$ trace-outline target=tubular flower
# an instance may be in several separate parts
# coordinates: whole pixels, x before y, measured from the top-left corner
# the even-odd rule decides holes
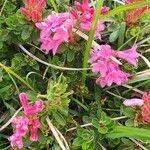
[[[131,98],[133,99],[127,99],[122,103],[126,106],[134,107],[137,106],[142,106],[144,103],[145,102],[141,99],[135,98]]]
[[[34,105],[30,106],[28,102],[27,95],[26,93],[21,93],[19,96],[21,104],[22,104],[24,110],[24,114],[29,118],[29,126],[31,127],[30,130],[31,135],[30,138],[31,141],[37,141],[38,137],[37,133],[37,129],[40,127],[40,123],[38,119],[36,118],[36,114],[42,111],[43,109],[43,101],[41,100],[35,102]]]
[[[24,110],[24,114],[21,116],[12,120],[12,123],[15,127],[14,135],[10,136],[9,140],[11,144],[12,147],[16,147],[21,148],[23,147],[22,139],[27,133],[28,131],[30,134],[30,140],[33,141],[37,141],[38,139],[38,128],[40,127],[40,123],[37,117],[37,113],[41,112],[42,111],[44,107],[43,102],[42,100],[36,101],[33,105],[29,105],[26,93],[20,93],[19,96],[20,101]]]
[[[19,97],[20,99],[20,101],[22,105],[24,110],[24,114],[28,116],[33,115],[37,113],[42,111],[43,109],[43,101],[41,100],[35,102],[34,105],[30,106],[28,102],[27,95],[26,93],[20,93]]]
[[[120,52],[117,52],[112,49],[109,45],[101,45],[98,47],[94,47],[91,52],[91,56],[89,60],[90,65],[91,63],[92,72],[97,73],[98,73],[100,77],[96,80],[96,83],[100,85],[102,86],[100,87],[110,86],[114,83],[118,84],[119,85],[128,81],[128,74],[124,72],[120,69],[119,64],[115,62],[110,58],[113,57],[118,57],[123,59],[130,63],[130,64],[135,65],[136,65],[136,60],[138,56],[135,48],[131,48],[131,49]],[[127,54],[129,55],[129,58],[127,59],[124,57],[128,55]]]
[[[68,42],[69,40],[70,31],[72,31],[73,26],[75,22],[75,20],[73,16],[68,13],[58,13],[56,14],[52,14],[47,17],[44,21],[45,22],[37,23],[36,22],[37,29],[38,27],[41,31],[40,36],[40,42],[42,43],[41,48],[45,53],[46,54],[48,54],[51,50],[54,56],[55,55],[60,44],[62,44],[64,42]]]
[[[35,23],[41,20],[42,14],[42,12],[45,6],[46,2],[45,0],[25,0],[25,8],[22,7],[20,8],[22,13],[28,20],[33,22]]]
[[[38,132],[37,134],[38,131],[39,126],[40,128],[40,124],[39,120],[35,119],[33,119],[30,124],[30,140],[33,141],[37,141],[38,139]]]
[[[128,62],[128,63],[133,65],[136,66],[138,55],[137,50],[136,52],[137,46],[138,45],[134,45],[133,47],[127,50],[117,52],[117,57],[122,59]]]
[[[28,126],[29,122],[28,118],[24,116],[19,116],[21,117],[15,118],[12,120],[12,124],[15,125],[16,128],[14,133],[13,135],[9,137],[9,141],[10,141],[12,147],[16,147],[21,148],[23,147],[22,139],[25,134],[26,136],[26,134],[28,130]]]
[[[74,9],[74,12],[72,7],[71,11],[72,15],[73,15],[77,18],[78,18],[80,26],[81,29],[86,31],[90,31],[92,22],[93,20],[94,12],[95,12],[94,8],[91,8],[88,3],[88,0],[83,0],[82,4],[78,2],[75,1],[75,8],[78,9],[76,10],[80,12],[79,13],[77,16],[77,12],[76,14]],[[102,31],[105,29],[104,22],[105,21],[99,21],[97,25],[96,32],[96,38],[101,38],[100,33]],[[101,14],[105,14],[109,11],[109,7],[105,7],[107,6],[103,7],[100,13]]]
[[[19,149],[23,148],[22,136],[20,136],[14,133],[12,136],[10,136],[8,140],[9,140],[12,148],[18,147]]]
[[[125,19],[128,25],[131,25],[136,23],[141,16],[143,14],[148,11],[148,6],[144,6],[144,7],[133,9],[127,11],[126,15],[126,19]],[[137,2],[141,2],[145,0],[125,0],[125,3],[128,4]]]

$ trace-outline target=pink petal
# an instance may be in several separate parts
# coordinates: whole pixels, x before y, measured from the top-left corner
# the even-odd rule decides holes
[[[101,9],[101,14],[105,14],[109,12],[110,8],[105,6]]]
[[[138,45],[134,45],[131,49],[126,50],[117,52],[117,57],[118,57],[125,60],[126,61],[131,64],[135,66],[136,66],[138,55],[137,50],[136,52],[137,46]]]
[[[28,98],[27,100],[27,94],[25,93],[20,93],[19,96],[19,98],[23,108],[24,108],[24,111],[27,111],[25,110],[29,108]]]
[[[15,134],[11,135],[13,136],[10,136],[8,140],[9,140],[12,148],[14,148],[18,147],[19,149],[23,148],[23,146],[22,137]]]
[[[30,140],[33,141],[37,141],[38,139],[38,129],[40,126],[40,124],[39,120],[33,120],[31,124],[30,131]]]
[[[137,106],[141,106],[145,103],[144,102],[142,99],[134,98],[132,99],[127,99],[122,103],[126,106],[134,107]]]

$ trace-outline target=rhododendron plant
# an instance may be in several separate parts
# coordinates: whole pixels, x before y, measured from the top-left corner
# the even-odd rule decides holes
[[[135,149],[149,149],[150,145],[150,94],[142,92],[149,91],[150,71],[150,37],[150,14],[149,10],[150,4],[150,0],[0,0],[0,101],[0,150],[16,150],[20,149],[25,150],[96,150],[106,149],[108,150]],[[16,97],[20,93],[18,101]],[[21,94],[20,91],[25,91]]]
[[[134,46],[130,49],[118,52],[114,50],[108,45],[102,45],[98,47],[94,47],[91,52],[91,56],[89,61],[91,65],[93,73],[97,73],[101,76],[96,80],[96,83],[101,85],[101,87],[110,86],[113,84],[111,83],[115,83],[119,85],[128,81],[128,77],[129,75],[121,70],[119,64],[111,59],[113,57],[115,57],[123,59],[129,63],[129,64],[136,65],[137,60],[138,56],[138,53],[136,52],[137,46]]]
[[[21,7],[21,11],[24,16],[30,21],[34,22],[35,23],[41,20],[42,16],[42,12],[45,6],[46,2],[45,0],[25,0],[25,8]]]
[[[37,113],[42,112],[44,105],[42,100],[36,101],[32,106],[30,105],[29,104],[26,93],[20,93],[19,97],[20,99],[20,101],[24,110],[24,114],[21,116],[12,120],[12,123],[15,127],[14,135],[10,136],[9,141],[11,142],[11,146],[14,147],[22,148],[23,146],[22,139],[27,133],[28,131],[30,134],[30,140],[33,141],[37,141],[38,139],[38,128],[40,127],[40,123],[37,117]]]

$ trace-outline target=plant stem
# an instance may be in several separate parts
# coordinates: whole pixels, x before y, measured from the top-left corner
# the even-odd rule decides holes
[[[56,5],[55,0],[50,0],[51,3],[56,13],[58,13],[58,10]]]
[[[91,27],[90,33],[89,34],[88,41],[86,47],[86,49],[83,62],[83,68],[87,68],[88,67],[88,63],[90,52],[92,45],[92,44],[94,37],[96,27],[97,23],[99,20],[100,13],[104,0],[98,0],[97,5],[96,3],[96,8],[93,21]],[[87,71],[85,69],[82,73],[82,81],[84,85],[86,79],[86,75]]]
[[[21,44],[17,45],[20,47],[22,51],[23,51],[32,58],[41,63],[42,64],[43,64],[52,68],[62,70],[75,71],[90,70],[90,68],[71,68],[65,67],[57,66],[53,64],[51,64],[42,60],[31,53],[26,49],[25,50],[25,46],[24,48]],[[38,47],[33,46],[36,48]]]
[[[1,16],[5,6],[7,2],[7,0],[5,0],[0,12],[0,16]]]

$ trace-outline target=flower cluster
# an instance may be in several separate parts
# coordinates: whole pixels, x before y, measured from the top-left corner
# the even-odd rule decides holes
[[[72,8],[71,9],[72,16],[73,14],[75,18],[79,20],[80,28],[85,31],[90,31],[92,22],[93,20],[94,12],[95,12],[94,8],[89,6],[88,1],[89,0],[83,0],[82,4],[78,2],[75,1],[75,6],[76,10]],[[105,29],[104,22],[105,21],[99,21],[97,24],[97,26],[95,34],[97,38],[101,39],[101,36],[100,31],[103,31]],[[108,12],[109,11],[109,7],[103,7],[100,13],[100,14],[104,14]]]
[[[70,12],[64,13],[57,13],[49,15],[44,21],[40,23],[36,23],[36,27],[41,30],[40,35],[41,48],[45,54],[48,54],[50,51],[55,55],[60,44],[64,43],[65,42],[69,42],[69,41],[71,37],[72,29],[76,24],[80,24],[80,29],[84,30],[85,31],[90,31],[92,22],[93,20],[94,12],[94,8],[89,7],[88,2],[88,0],[83,0],[83,3],[75,2],[75,8],[77,9],[71,8],[70,7]],[[97,26],[95,34],[97,38],[101,39],[101,36],[100,31],[103,31],[105,27],[104,25],[104,21],[99,21],[97,25]],[[109,9],[108,7],[104,7],[101,12],[103,14],[107,13]]]
[[[136,106],[140,107],[140,110],[137,114],[137,116],[140,116],[140,121],[147,122],[145,123],[150,123],[150,94],[144,93],[142,99],[132,98],[134,99],[128,99],[123,102],[123,103],[125,106],[136,107]]]
[[[101,85],[101,87],[110,86],[113,84],[111,83],[115,83],[119,85],[128,81],[128,74],[124,72],[121,70],[119,65],[117,62],[113,61],[112,57],[115,57],[120,58],[128,62],[129,64],[136,65],[136,60],[138,56],[138,53],[136,52],[137,46],[135,45],[130,49],[118,52],[114,50],[108,45],[101,45],[98,47],[94,47],[91,52],[91,56],[89,62],[91,64],[92,72],[97,73],[101,76],[96,80],[97,84]]]
[[[42,12],[45,6],[46,2],[45,0],[25,0],[25,8],[21,7],[21,11],[24,16],[30,21],[34,22],[35,23],[41,20]]]
[[[40,36],[40,42],[42,43],[41,48],[45,53],[46,54],[48,54],[51,50],[54,56],[55,55],[57,51],[59,45],[64,42],[68,42],[69,40],[69,36],[75,22],[75,19],[69,14],[71,13],[55,13],[57,14],[52,14],[47,17],[44,21],[45,22],[37,23],[36,22],[37,29],[38,27],[41,31]]]
[[[126,14],[126,21],[128,25],[131,25],[136,23],[143,13],[144,15],[145,11],[146,13],[148,9],[148,6],[145,6],[140,8],[128,10]],[[141,2],[145,0],[125,0],[125,3],[128,4],[136,2]]]
[[[44,105],[42,100],[36,101],[31,107],[28,102],[27,95],[26,93],[22,93],[19,95],[20,101],[24,110],[24,114],[21,116],[12,120],[12,124],[15,126],[15,130],[13,135],[9,137],[9,141],[10,141],[12,147],[15,147],[22,148],[23,146],[22,138],[29,132],[30,134],[30,140],[33,141],[37,141],[38,139],[38,128],[40,127],[40,123],[37,117],[37,113],[41,112],[43,109]]]

